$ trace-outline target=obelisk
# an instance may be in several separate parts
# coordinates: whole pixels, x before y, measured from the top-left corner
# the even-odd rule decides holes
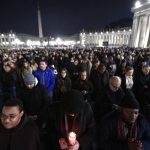
[[[39,38],[43,38],[43,34],[42,25],[41,13],[39,3],[39,1],[37,1],[37,5],[38,17],[38,24],[39,34]]]

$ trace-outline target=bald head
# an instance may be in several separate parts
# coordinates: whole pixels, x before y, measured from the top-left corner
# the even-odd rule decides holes
[[[111,90],[115,92],[116,91],[120,88],[121,84],[121,78],[118,76],[112,76],[109,80],[109,86]]]

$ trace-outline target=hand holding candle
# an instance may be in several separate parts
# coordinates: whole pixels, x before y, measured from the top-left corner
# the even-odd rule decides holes
[[[68,135],[68,139],[69,145],[75,145],[76,139],[76,134],[74,132],[70,132]]]

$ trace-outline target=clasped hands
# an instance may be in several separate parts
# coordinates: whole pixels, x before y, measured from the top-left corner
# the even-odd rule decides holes
[[[67,141],[63,138],[60,138],[59,140],[60,148],[63,150],[78,150],[79,148],[79,144],[77,140],[76,140],[74,145],[69,145]]]

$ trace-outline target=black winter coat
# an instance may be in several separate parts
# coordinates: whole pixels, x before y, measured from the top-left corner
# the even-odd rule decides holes
[[[100,125],[99,126],[99,131],[101,131],[96,133],[98,133],[98,137],[99,149],[102,150],[113,150],[111,149],[118,150],[129,150],[128,145],[126,139],[125,141],[119,140],[118,135],[117,129],[118,119],[120,119],[120,113],[117,111],[113,111],[105,116],[102,121]],[[150,146],[150,127],[148,123],[142,115],[139,115],[137,119],[137,140],[140,140],[142,143],[142,150],[149,150]]]
[[[77,79],[74,84],[73,87],[75,89],[80,91],[83,95],[85,100],[90,101],[91,101],[91,94],[92,94],[94,90],[93,85],[90,80],[86,79],[86,80]]]
[[[55,87],[56,85],[55,90],[55,98],[57,102],[59,99],[59,101],[63,99],[64,93],[71,89],[72,88],[72,84],[71,79],[67,76],[66,78],[58,77],[56,81],[56,83]]]
[[[47,96],[45,87],[41,85],[37,85],[35,86],[31,89],[29,89],[25,87],[21,89],[20,98],[23,101],[24,109],[28,116],[29,115],[38,115],[38,117],[42,117],[43,113],[44,113],[47,106]]]
[[[14,71],[10,71],[12,72],[3,72],[1,73],[1,77],[0,81],[1,79],[2,88],[4,91],[8,91],[6,90],[14,86],[15,86],[17,79],[17,77]]]
[[[102,74],[97,70],[95,70],[93,69],[90,76],[90,79],[94,87],[95,91],[98,91],[94,93],[98,94],[96,93],[99,91],[107,85],[109,80],[109,74],[107,70]]]
[[[119,88],[116,92],[114,92],[111,90],[110,90],[109,86],[105,86],[107,87],[103,88],[99,95],[97,95],[95,108],[95,112],[96,120],[100,120],[102,116],[111,111],[114,109],[113,106],[113,104],[120,105],[121,102],[123,97],[125,96],[123,95],[125,95],[123,90],[121,89],[123,88]]]
[[[21,121],[19,125],[16,128],[12,129],[5,129],[0,123],[0,150],[42,150],[41,143],[39,138],[39,134],[37,126],[30,120],[29,121],[27,117],[24,117]]]
[[[80,145],[80,146],[79,150],[92,150],[91,146],[93,141],[94,135],[94,120],[93,113],[90,106],[87,102],[84,102],[84,105],[81,112],[76,116],[74,127],[74,131],[77,135],[77,139]],[[48,149],[54,150],[58,150],[60,149],[59,142],[59,138],[65,138],[67,141],[67,134],[65,126],[65,113],[64,109],[63,104],[62,102],[58,102],[54,104],[53,105],[51,109],[50,108],[49,115],[48,132]]]

